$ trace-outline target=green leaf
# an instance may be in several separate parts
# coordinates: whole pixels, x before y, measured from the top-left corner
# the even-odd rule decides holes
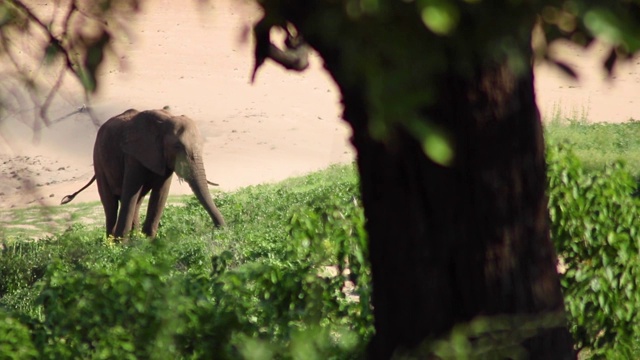
[[[76,71],[76,75],[77,75],[82,85],[88,92],[92,92],[95,91],[96,87],[96,80],[94,76],[83,67],[82,67]]]
[[[421,142],[423,150],[426,156],[436,163],[445,166],[451,166],[455,156],[452,141],[448,135],[444,130],[428,121],[422,121],[416,118],[409,121],[406,125],[413,136],[417,138]]]
[[[441,165],[446,166],[451,165],[453,158],[454,153],[450,143],[442,134],[432,133],[428,134],[424,140],[423,147],[426,154],[430,158],[435,162]]]
[[[55,60],[56,56],[60,53],[60,49],[58,44],[54,42],[50,42],[47,46],[45,50],[45,55],[44,60],[45,64],[50,64]]]
[[[444,0],[427,0],[420,2],[421,8],[421,17],[423,22],[430,30],[439,35],[447,35],[454,31],[458,24],[460,17],[458,8],[452,1]]]
[[[596,35],[604,38],[613,45],[624,45],[616,50],[632,53],[631,54],[640,50],[640,27],[636,18],[623,12],[618,12],[614,11],[610,8],[601,7],[587,12],[584,17],[585,26]],[[611,55],[605,65],[608,67],[612,67],[619,53],[612,50]],[[622,139],[615,142],[618,147],[623,149],[628,146],[626,139]],[[612,165],[616,168],[620,166],[622,162],[617,162]],[[638,5],[636,4],[633,13],[637,13]]]

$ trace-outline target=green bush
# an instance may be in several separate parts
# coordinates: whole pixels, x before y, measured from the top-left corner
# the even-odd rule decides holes
[[[29,329],[17,319],[8,314],[0,309],[0,359],[4,360],[7,359],[36,359],[38,354],[31,340],[31,335]]]
[[[326,171],[274,185],[251,186],[231,194],[216,194],[216,200],[230,226],[213,230],[207,214],[193,197],[183,206],[167,207],[157,239],[152,241],[136,235],[126,244],[115,243],[103,237],[101,228],[89,229],[77,225],[61,234],[35,242],[15,241],[4,243],[0,263],[0,354],[8,353],[17,358],[64,359],[68,358],[267,359],[273,358],[360,359],[373,332],[370,297],[371,293],[364,215],[360,204],[356,175],[351,167],[335,167]],[[637,357],[638,321],[635,310],[640,308],[640,293],[636,285],[640,267],[640,247],[637,242],[639,209],[635,182],[620,162],[599,171],[586,169],[571,151],[558,145],[548,149],[549,203],[552,237],[564,267],[561,278],[572,332],[579,347],[587,349],[589,355],[608,359]]]
[[[172,323],[175,313],[169,310],[171,295],[171,287],[165,275],[168,267],[165,263],[153,260],[145,253],[132,251],[124,256],[116,268],[98,267],[86,270],[70,269],[55,262],[50,265],[48,273],[41,285],[41,293],[37,303],[43,307],[43,323],[46,333],[45,341],[40,344],[43,358],[82,358],[88,355],[92,358],[137,358],[153,353],[154,348],[159,348],[170,357],[172,348],[166,335],[165,330],[171,331],[175,328]]]
[[[3,280],[0,306],[7,310],[6,323],[26,337],[6,337],[27,356],[46,359],[89,358],[231,359],[288,358],[346,359],[359,358],[372,331],[369,296],[370,292],[363,215],[356,196],[358,184],[352,168],[342,167],[279,184],[250,187],[231,194],[217,195],[216,201],[229,222],[228,228],[213,230],[207,215],[194,198],[183,205],[167,208],[157,239],[152,241],[135,235],[125,245],[103,238],[102,230],[74,227],[59,235],[33,243],[16,242],[6,245],[0,263]]]
[[[548,152],[549,203],[552,237],[563,265],[561,280],[573,335],[578,348],[586,348],[594,357],[628,359],[637,357],[637,348],[634,344],[640,337],[638,310],[640,306],[640,290],[637,285],[640,278],[640,248],[638,242],[640,231],[640,200],[633,196],[637,185],[621,162],[614,163],[601,170],[586,172],[581,162],[569,149],[559,146],[551,146]]]
[[[7,294],[17,290],[27,288],[31,286],[44,275],[49,259],[57,255],[58,248],[50,243],[51,239],[43,239],[39,241],[15,241],[9,244],[4,245],[2,251],[2,256],[0,256],[0,289],[0,298]]]

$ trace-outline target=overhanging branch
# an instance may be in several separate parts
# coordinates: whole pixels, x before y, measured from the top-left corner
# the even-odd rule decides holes
[[[288,27],[281,24],[276,24],[265,16],[253,28],[256,43],[255,44],[254,58],[255,64],[250,82],[254,82],[257,71],[267,58],[271,59],[282,66],[289,70],[302,71],[308,67],[308,56],[310,48],[299,33],[292,34]],[[287,33],[287,38],[285,41],[286,50],[282,50],[270,42],[270,29],[274,26],[278,26],[284,29]]]
[[[48,26],[44,24],[42,20],[35,15],[22,1],[14,0],[13,4],[18,8],[34,23],[45,32],[51,46],[55,47],[55,50],[60,52],[63,56],[67,68],[74,72],[74,63],[69,52],[67,50],[62,44],[62,40],[56,37],[51,31]],[[64,24],[65,28],[63,34],[67,34],[67,28],[71,15],[76,8],[74,1],[70,10],[65,19]]]

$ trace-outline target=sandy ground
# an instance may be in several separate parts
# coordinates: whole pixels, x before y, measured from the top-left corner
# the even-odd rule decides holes
[[[579,76],[578,80],[573,79],[566,75],[555,66],[547,63],[538,64],[535,69],[535,81],[537,101],[543,119],[548,120],[559,117],[594,122],[625,122],[631,119],[640,120],[640,55],[624,63],[617,64],[610,78],[602,65],[608,54],[605,47],[601,44],[596,44],[584,50],[575,45],[564,43],[558,43],[551,47],[552,55],[570,65]]]
[[[253,6],[235,0],[219,0],[200,8],[169,0],[149,1],[130,29],[130,38],[121,40],[117,61],[111,60],[101,70],[101,88],[90,104],[101,123],[129,108],[141,110],[169,106],[173,113],[186,115],[197,121],[205,138],[204,154],[208,177],[219,184],[222,190],[231,191],[245,186],[274,181],[324,168],[331,164],[350,162],[355,158],[349,142],[350,131],[340,118],[341,110],[339,94],[317,57],[313,57],[310,69],[302,73],[288,72],[268,61],[259,71],[256,84],[249,84],[249,76],[253,65],[251,44],[242,35],[259,16]],[[33,205],[57,205],[62,197],[81,187],[92,175],[92,151],[96,128],[86,113],[74,113],[84,102],[72,79],[67,79],[50,112],[51,118],[60,120],[40,133],[39,139],[35,143],[29,124],[30,110],[4,117],[0,127],[0,209]],[[556,49],[560,57],[582,74],[579,82],[573,81],[549,65],[543,64],[536,67],[536,92],[541,113],[547,120],[556,116],[618,122],[640,117],[640,58],[617,69],[613,81],[608,81],[600,65],[604,52],[600,46],[584,52],[570,46],[561,46]],[[76,198],[76,202],[99,200],[94,185]],[[172,195],[190,193],[189,187],[173,179]]]

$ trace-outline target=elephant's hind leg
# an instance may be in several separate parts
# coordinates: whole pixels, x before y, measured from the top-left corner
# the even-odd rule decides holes
[[[98,182],[98,189],[100,197],[103,207],[105,215],[106,221],[106,235],[111,236],[115,234],[115,228],[117,220],[118,212],[118,198],[113,194],[111,192],[106,184],[100,179]]]

